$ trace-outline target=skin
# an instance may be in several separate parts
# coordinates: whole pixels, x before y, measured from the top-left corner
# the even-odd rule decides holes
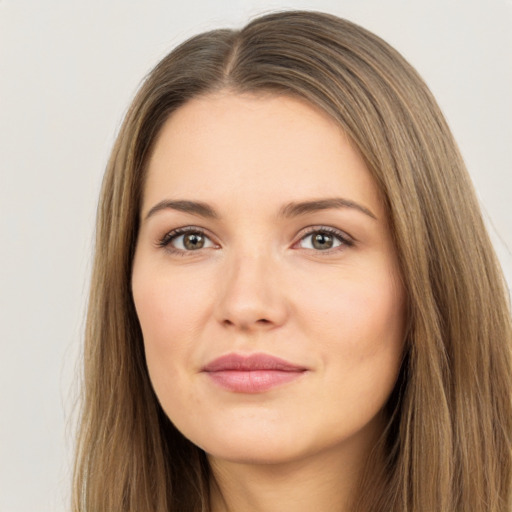
[[[403,349],[404,325],[404,295],[386,214],[374,180],[350,140],[328,115],[300,99],[285,96],[241,95],[224,91],[191,100],[169,117],[156,142],[148,167],[132,279],[133,296],[143,335],[150,378],[163,409],[183,435],[207,452],[212,469],[212,506],[214,511],[348,510],[363,464],[385,425],[382,410],[397,380]],[[307,370],[297,379],[261,393],[237,393],[218,386],[202,369],[211,360],[230,353],[243,354],[264,353],[285,359]],[[286,204],[340,198],[350,201],[348,205],[282,215]],[[207,203],[217,216],[208,218],[197,211],[182,211],[160,204],[169,200]],[[184,237],[171,232],[189,226],[204,232],[203,247],[188,250]],[[326,230],[337,230],[326,240],[334,246],[328,250],[313,244],[312,235]]]

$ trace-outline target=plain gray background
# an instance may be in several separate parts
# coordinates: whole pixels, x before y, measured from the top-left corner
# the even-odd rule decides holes
[[[509,283],[512,283],[512,201],[512,0],[410,0],[238,1],[232,0],[142,1],[0,0],[0,328],[0,512],[56,512],[68,510],[77,360],[82,336],[96,202],[103,170],[120,121],[143,76],[175,45],[189,36],[214,27],[243,25],[251,16],[274,9],[299,8],[322,10],[343,16],[370,29],[395,46],[421,73],[437,98],[460,145],[475,185]]]

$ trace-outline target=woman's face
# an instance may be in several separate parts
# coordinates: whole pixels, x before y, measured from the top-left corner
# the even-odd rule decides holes
[[[295,460],[332,450],[367,450],[383,427],[380,413],[395,384],[402,356],[404,328],[404,294],[386,216],[377,188],[364,162],[347,137],[327,115],[303,101],[289,97],[241,95],[223,92],[192,100],[175,112],[164,125],[149,161],[132,279],[133,295],[142,331],[150,378],[161,405],[175,426],[189,439],[213,457],[224,460],[269,463]]]

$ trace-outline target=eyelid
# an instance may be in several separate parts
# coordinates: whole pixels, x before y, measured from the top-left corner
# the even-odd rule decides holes
[[[315,233],[327,233],[337,238],[341,241],[341,245],[330,249],[320,250],[307,249],[298,247],[300,249],[317,253],[329,254],[329,253],[338,251],[355,245],[356,240],[346,232],[332,226],[318,225],[314,225],[303,228],[298,234],[297,238],[292,247],[296,247],[301,241]]]
[[[327,254],[345,249],[354,245],[357,241],[350,235],[344,231],[331,226],[321,225],[311,225],[300,230],[296,237],[296,241],[292,244],[292,248],[300,249],[317,253]],[[169,252],[181,255],[187,255],[192,254],[197,251],[179,249],[172,246],[171,242],[180,236],[189,233],[196,233],[200,234],[209,240],[216,248],[220,247],[213,236],[206,230],[198,226],[190,225],[173,229],[167,232],[160,238],[156,242],[157,247],[163,248]],[[309,236],[316,233],[326,233],[335,237],[342,243],[338,246],[323,250],[317,250],[297,247],[299,243]],[[212,247],[201,248],[204,249],[211,249]],[[197,249],[198,253],[202,249]]]
[[[184,255],[196,252],[192,250],[188,251],[176,248],[171,245],[172,241],[182,235],[189,233],[196,233],[201,235],[208,239],[215,247],[220,246],[209,233],[203,228],[196,226],[184,226],[182,227],[176,228],[165,233],[162,237],[157,240],[156,245],[172,253]],[[204,249],[209,249],[212,247],[208,247]],[[198,253],[201,249],[197,249]]]

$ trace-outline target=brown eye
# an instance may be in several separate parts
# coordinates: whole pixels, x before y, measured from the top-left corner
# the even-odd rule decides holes
[[[324,233],[317,233],[312,235],[312,245],[315,249],[322,250],[329,249],[333,247],[334,243],[334,238],[332,235]]]
[[[195,250],[203,248],[205,244],[205,238],[202,234],[198,233],[193,233],[189,234],[183,235],[183,246],[188,250]]]
[[[193,229],[176,230],[165,235],[159,243],[159,247],[165,247],[170,250],[177,253],[183,253],[195,251],[202,249],[213,248],[217,246],[212,241],[212,240],[201,231]]]
[[[349,247],[353,245],[352,240],[342,232],[338,232],[338,230],[331,232],[331,228],[325,228],[310,232],[300,239],[298,246],[303,249],[310,249],[316,251],[326,251],[331,249]]]

